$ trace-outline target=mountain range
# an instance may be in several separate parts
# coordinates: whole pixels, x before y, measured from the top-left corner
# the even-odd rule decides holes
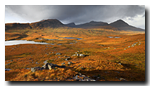
[[[146,31],[143,29],[132,26],[128,24],[124,21],[120,19],[109,24],[106,22],[100,22],[92,21],[82,24],[78,25],[74,25],[76,24],[72,22],[73,23],[65,24],[61,23],[59,20],[55,19],[46,19],[48,20],[43,20],[38,22],[30,23],[6,23],[5,26],[5,30],[14,29],[27,29],[25,28],[31,29],[35,29],[50,28],[55,28],[64,27],[79,28],[85,28],[83,29],[90,28],[101,28],[108,29],[119,30],[123,30],[128,31],[126,30],[137,31]]]

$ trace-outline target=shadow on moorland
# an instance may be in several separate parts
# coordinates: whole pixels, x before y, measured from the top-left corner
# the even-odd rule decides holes
[[[93,74],[97,76],[100,76],[100,80],[109,81],[113,81],[115,78],[115,80],[119,81],[119,78],[123,78],[127,80],[128,81],[141,81],[145,82],[145,71],[139,70],[133,70],[125,71],[111,70],[96,70],[92,71],[78,71],[82,73],[80,74],[86,74],[93,75]],[[89,76],[91,77],[95,79],[97,79],[93,77],[95,76]],[[112,78],[113,80],[111,80]]]
[[[142,81],[142,83],[146,83],[147,81],[147,77],[145,77],[145,71],[143,70],[138,69],[134,66],[136,65],[127,64],[122,64],[124,63],[120,64],[124,67],[121,69],[126,69],[126,68],[130,70],[121,71],[119,70],[98,70],[88,71],[84,70],[87,68],[85,68],[81,70],[76,72],[81,72],[79,73],[86,75],[87,77],[87,75],[96,80],[97,79],[95,78],[100,77],[100,80],[108,81],[112,81],[115,80],[119,81],[120,78],[123,78],[127,80],[125,81]],[[73,70],[76,70],[72,67],[66,67]],[[95,77],[96,75],[97,77]]]
[[[12,73],[5,72],[5,82],[6,80],[9,81],[11,75],[12,78],[16,76],[19,72],[10,72]]]

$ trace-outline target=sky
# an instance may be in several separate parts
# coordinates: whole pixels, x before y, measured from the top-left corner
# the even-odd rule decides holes
[[[130,25],[144,29],[145,29],[145,6],[143,5],[5,5],[5,23],[15,23],[13,22],[20,23],[27,23],[36,22],[41,20],[50,19],[56,19],[60,20],[63,24],[65,24],[73,22],[77,25],[80,24],[92,21],[100,21],[110,23],[115,21],[121,19],[128,23]]]

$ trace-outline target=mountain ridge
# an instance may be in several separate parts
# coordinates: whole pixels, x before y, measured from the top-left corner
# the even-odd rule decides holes
[[[123,30],[127,31],[125,30],[138,31],[145,31],[144,29],[138,28],[130,25],[124,21],[120,19],[109,24],[106,22],[91,21],[89,22],[77,25],[73,22],[72,23],[64,24],[58,20],[56,19],[48,19],[46,20],[42,20],[37,22],[29,23],[6,23],[5,26],[5,30],[12,29],[35,29],[50,28],[55,28],[64,27],[79,28],[85,28],[83,29],[92,28],[101,28],[108,29],[119,30]]]

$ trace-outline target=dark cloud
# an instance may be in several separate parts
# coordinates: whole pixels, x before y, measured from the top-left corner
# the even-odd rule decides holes
[[[5,11],[6,14],[9,13],[9,15],[14,14],[17,16],[18,16],[25,19],[26,20],[31,22],[34,21],[38,21],[44,19],[59,19],[61,22],[66,23],[73,22],[77,23],[77,24],[86,22],[94,20],[94,21],[98,21],[111,22],[116,20],[117,19],[122,19],[126,17],[133,17],[137,15],[143,15],[144,11],[145,13],[145,9],[143,6],[135,5],[6,5],[5,8],[6,8]]]

